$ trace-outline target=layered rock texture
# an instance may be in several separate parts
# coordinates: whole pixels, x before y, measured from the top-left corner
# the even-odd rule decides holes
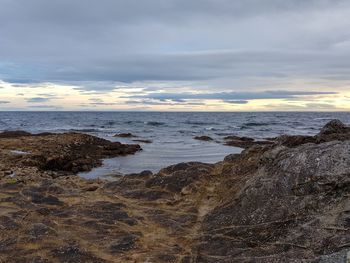
[[[174,165],[163,169],[157,174],[146,172],[125,176],[115,181],[86,180],[74,175],[73,167],[80,167],[80,161],[89,158],[97,161],[93,164],[98,166],[99,159],[110,156],[110,143],[92,136],[73,134],[32,136],[27,134],[0,138],[1,156],[0,165],[2,172],[0,183],[0,262],[179,262],[183,263],[198,262],[311,262],[316,263],[335,262],[346,263],[346,254],[350,247],[350,129],[338,121],[332,121],[315,137],[283,136],[266,145],[251,145],[240,155],[230,155],[217,164],[206,164],[193,162]],[[74,156],[76,165],[62,166],[60,161],[51,166],[45,165],[50,156],[60,156],[57,149],[66,149],[64,156]],[[79,152],[70,150],[73,140],[71,136],[89,138]],[[120,150],[119,154],[133,153],[138,147],[120,144],[111,148]],[[85,147],[92,150],[85,153]],[[57,143],[48,143],[51,139]]]

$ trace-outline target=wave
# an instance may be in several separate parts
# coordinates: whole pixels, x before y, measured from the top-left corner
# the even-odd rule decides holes
[[[186,121],[181,123],[184,123],[182,124],[197,125],[219,125],[219,123],[213,122],[196,121],[195,121]]]
[[[270,125],[267,123],[263,123],[253,122],[249,122],[247,123],[242,124],[240,128],[243,129],[248,129],[254,127],[258,127]]]
[[[104,125],[111,126],[115,125],[117,122],[115,121],[106,121],[108,122],[104,123]]]
[[[161,126],[166,124],[162,122],[152,121],[148,121],[143,123],[150,126]]]

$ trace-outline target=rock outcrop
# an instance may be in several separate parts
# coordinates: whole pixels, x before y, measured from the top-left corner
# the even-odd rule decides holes
[[[224,138],[225,142],[224,144],[228,146],[232,146],[241,148],[245,149],[249,148],[253,146],[265,145],[272,144],[273,142],[269,140],[256,140],[252,138],[247,137],[231,136],[227,136]]]
[[[177,164],[163,169],[157,174],[146,172],[125,176],[116,181],[86,180],[73,175],[53,176],[52,171],[34,167],[20,161],[18,156],[0,160],[2,168],[7,167],[10,171],[20,166],[15,176],[4,174],[0,180],[0,262],[178,262],[182,263],[245,262],[269,263],[296,262],[315,263],[346,263],[346,254],[350,249],[350,129],[333,120],[315,137],[287,136],[275,140],[273,144],[251,146],[240,154],[230,155],[217,164],[206,164],[195,162]],[[0,139],[2,155],[9,149],[34,152],[33,144],[42,138],[26,136],[21,139]],[[54,151],[48,143],[42,149],[38,148],[35,153]],[[61,135],[55,135],[58,142]]]
[[[114,137],[126,138],[137,137],[131,133],[117,133],[119,134],[115,134]]]
[[[213,141],[213,138],[212,138],[208,136],[202,135],[204,136],[195,136],[194,138],[195,140],[208,141]]]
[[[130,145],[117,142],[113,142],[89,135],[78,133],[52,134],[49,133],[32,135],[29,133],[17,131],[18,132],[8,132],[0,133],[0,156],[2,160],[0,164],[0,170],[3,166],[5,170],[11,169],[15,170],[22,167],[35,167],[42,170],[61,172],[69,172],[76,173],[82,171],[88,171],[92,168],[101,164],[101,159],[110,157],[114,157],[122,155],[132,154],[142,149],[137,145]],[[14,152],[19,154],[14,155]]]

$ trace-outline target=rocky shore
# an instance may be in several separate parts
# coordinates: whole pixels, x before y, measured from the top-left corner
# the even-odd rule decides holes
[[[350,129],[338,121],[331,121],[315,136],[284,136],[272,139],[265,144],[245,139],[250,145],[240,154],[227,156],[223,161],[215,164],[206,164],[193,162],[177,164],[163,169],[156,175],[146,171],[139,174],[127,175],[116,181],[88,180],[78,177],[76,173],[100,165],[103,158],[132,154],[139,150],[140,146],[114,143],[88,135],[75,133],[33,135],[25,133],[10,133],[0,134],[0,262],[22,262],[26,263],[57,262],[179,262],[183,263],[200,262],[243,262],[280,263],[284,262],[341,263],[346,262],[347,253],[350,249]]]

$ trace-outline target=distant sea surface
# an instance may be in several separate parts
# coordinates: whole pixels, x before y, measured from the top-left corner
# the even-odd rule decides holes
[[[207,135],[218,141],[222,141],[223,137],[230,135],[246,136],[259,139],[286,134],[313,135],[317,133],[322,126],[332,119],[339,119],[345,123],[350,124],[350,113],[340,112],[333,113],[329,112],[258,112],[248,113],[206,112],[79,112],[0,112],[0,130],[23,130],[34,133],[45,132],[56,132],[60,133],[73,131],[87,133],[113,141],[119,141],[125,143],[137,143],[132,139],[152,140],[151,144],[139,143],[144,150],[132,156],[121,157],[105,160],[103,166],[81,176],[92,178],[112,173],[118,173],[122,174],[140,172],[144,170],[149,170],[156,172],[160,169],[169,165],[181,162],[196,161],[214,163],[222,160],[227,154],[238,153],[242,150],[234,147],[228,147],[216,142],[206,142],[194,140],[193,136]],[[122,138],[112,137],[115,133],[133,133],[138,138]]]

